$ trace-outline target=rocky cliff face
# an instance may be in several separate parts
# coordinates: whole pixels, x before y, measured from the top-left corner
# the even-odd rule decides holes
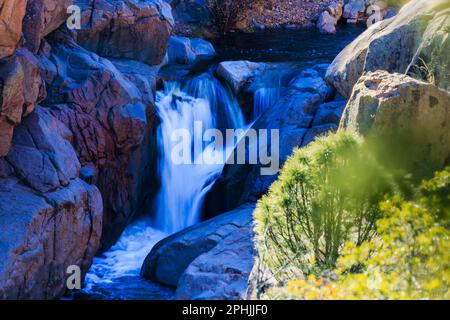
[[[78,34],[66,30],[67,8],[73,1],[65,0],[1,0],[0,5],[0,17],[5,23],[0,26],[0,298],[50,299],[58,297],[66,290],[67,266],[78,265],[83,273],[87,271],[96,252],[107,248],[116,241],[123,229],[137,211],[143,197],[141,185],[151,175],[152,159],[151,148],[154,119],[153,98],[157,66],[164,58],[173,22],[169,7],[162,1],[75,1],[82,8],[83,18],[89,17]],[[128,51],[130,42],[135,50]],[[110,57],[102,59],[97,53]],[[119,49],[127,47],[127,53]]]

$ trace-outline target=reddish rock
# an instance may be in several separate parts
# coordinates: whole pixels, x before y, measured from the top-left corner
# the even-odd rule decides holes
[[[25,46],[32,52],[36,54],[40,46],[41,40],[56,29],[65,22],[68,17],[67,8],[75,2],[72,0],[28,0],[25,17],[23,21],[23,27],[24,37],[26,41]]]
[[[13,54],[21,38],[22,28],[22,22],[25,12],[27,0],[0,0],[0,59],[9,56]]]
[[[146,1],[126,0],[117,1],[103,0],[85,1],[81,8],[83,16],[82,30],[78,31],[78,42],[87,49],[95,52],[102,56],[117,58],[128,58],[138,60],[151,65],[158,65],[162,63],[166,53],[169,39],[174,23],[171,11],[170,5],[162,0],[150,0]]]
[[[9,59],[0,61],[0,83],[2,84],[0,88],[0,157],[5,156],[10,149],[14,126],[21,122],[20,121],[22,116],[24,100],[22,92],[24,84],[24,73],[21,65],[16,57],[12,57]]]
[[[52,48],[49,60],[58,73],[51,80],[45,105],[50,108],[52,113],[68,127],[73,135],[73,144],[82,166],[93,165],[98,173],[97,184],[102,193],[104,202],[104,217],[102,245],[101,250],[108,249],[118,238],[139,207],[140,185],[143,179],[152,172],[148,166],[150,154],[145,150],[149,147],[145,138],[150,139],[154,113],[152,93],[155,83],[155,69],[136,61],[120,60],[115,62],[122,70],[127,70],[127,74],[121,73],[112,62],[82,48],[65,34],[58,32],[48,38]]]
[[[32,112],[37,102],[43,99],[45,95],[45,89],[43,81],[41,77],[39,61],[26,49],[23,48],[18,50],[14,55],[6,59],[0,61],[0,83],[3,83],[0,87],[0,157],[4,156],[8,153],[11,143],[14,127],[20,123],[23,118]]]
[[[43,108],[38,107],[25,121],[18,126],[14,134],[12,150],[6,159],[0,161],[0,299],[51,299],[59,297],[66,290],[67,268],[72,265],[78,266],[84,274],[89,268],[100,241],[102,217],[102,202],[99,190],[94,186],[89,185],[78,178],[79,163],[71,146],[71,135],[64,125]]]

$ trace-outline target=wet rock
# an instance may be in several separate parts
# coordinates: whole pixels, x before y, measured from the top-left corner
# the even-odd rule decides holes
[[[26,10],[27,0],[0,0],[0,21],[2,22],[0,25],[0,59],[11,55],[14,53],[21,38],[22,28],[22,21]]]
[[[37,53],[42,39],[55,30],[68,19],[67,9],[70,5],[74,4],[74,0],[28,0],[27,5],[26,14],[23,23],[23,27],[24,37],[26,41],[25,45],[29,50],[35,54]]]
[[[423,168],[423,164],[427,165],[427,170],[437,170],[443,167],[450,158],[450,131],[448,127],[450,123],[450,93],[431,84],[416,80],[405,75],[388,73],[384,71],[370,72],[362,77],[355,86],[353,93],[345,110],[340,126],[341,128],[357,132],[364,135],[375,133],[387,139],[406,136],[410,142],[406,142],[414,147],[414,163],[419,168]]]
[[[211,58],[215,56],[215,50],[211,43],[202,39],[192,39],[184,37],[172,36],[169,42],[168,51],[169,63],[174,64],[182,64],[187,65],[192,64],[198,61]]]
[[[141,275],[146,278],[174,287],[178,286],[180,278],[191,265],[196,268],[192,263],[199,257],[212,250],[219,245],[223,246],[229,236],[236,232],[241,232],[245,233],[244,229],[251,228],[254,205],[245,205],[238,209],[184,230],[169,237],[163,240],[157,244],[146,258],[141,271]],[[190,286],[191,281],[186,276],[181,284],[179,295],[183,296],[187,294],[185,290],[186,286]],[[224,255],[216,258],[211,264],[217,263],[220,269],[228,255]],[[192,294],[199,294],[199,291],[208,290],[209,285],[203,283],[207,287],[201,288],[202,283],[198,283],[197,291],[192,291]],[[241,262],[235,260],[238,268]],[[222,275],[216,274],[217,278]],[[234,250],[230,246],[229,250]]]
[[[418,58],[422,58],[432,74],[437,74],[436,82],[440,88],[448,89],[448,73],[442,73],[442,65],[448,65],[449,56],[445,53],[448,46],[448,37],[444,37],[446,27],[441,24],[448,23],[448,2],[444,0],[433,0],[427,1],[413,0],[402,8],[397,16],[392,19],[381,21],[368,29],[342,51],[335,59],[328,69],[326,77],[327,82],[335,88],[346,98],[350,96],[354,85],[362,74],[368,71],[385,70],[391,72],[405,73],[411,71],[411,65],[420,64]],[[422,49],[432,43],[435,50],[432,57]],[[444,64],[440,63],[430,63],[434,61],[444,61]],[[441,41],[445,41],[442,45],[436,46]],[[428,28],[429,33],[425,33]]]
[[[266,66],[262,63],[256,63],[248,61],[228,61],[220,63],[216,72],[219,77],[226,81],[236,94],[240,92],[259,72],[263,71]]]
[[[169,39],[174,23],[171,11],[170,5],[162,0],[149,0],[145,1],[129,0],[112,1],[108,0],[90,0],[81,3],[82,19],[82,30],[78,31],[78,41],[82,46],[103,56],[115,58],[125,58],[137,60],[152,65],[159,65],[164,60]]]
[[[71,147],[71,136],[67,128],[47,111],[39,106],[16,129],[10,154],[0,162],[0,190],[0,299],[55,299],[66,291],[67,267],[74,265],[79,267],[83,275],[87,271],[97,250],[101,234],[102,212],[102,199],[98,189],[85,183],[78,178],[78,162],[74,151]]]

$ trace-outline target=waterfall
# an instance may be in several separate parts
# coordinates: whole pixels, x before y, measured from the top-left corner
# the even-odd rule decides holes
[[[255,119],[259,117],[263,112],[275,104],[279,100],[280,94],[280,88],[269,88],[263,87],[255,90],[254,95],[253,118]]]
[[[155,200],[156,214],[154,223],[156,228],[167,233],[174,233],[199,222],[204,198],[213,185],[223,169],[228,151],[218,146],[205,146],[202,137],[204,131],[210,129],[229,129],[242,128],[244,124],[243,116],[236,100],[229,90],[210,74],[206,73],[189,80],[182,88],[180,83],[165,83],[165,89],[157,93],[156,100],[156,108],[161,121],[158,131],[158,173],[161,180],[161,188]],[[190,164],[175,164],[172,158],[172,151],[179,142],[173,140],[172,134],[180,128],[189,133],[189,143],[192,151]],[[221,154],[224,160],[222,164],[196,164],[199,157],[206,157],[217,153]],[[200,135],[196,131],[195,123],[202,123]],[[200,149],[194,147],[201,145]]]
[[[281,95],[281,78],[280,74],[274,73],[264,76],[258,80],[256,84],[253,88],[253,120],[257,119],[263,112],[275,104],[279,99]]]

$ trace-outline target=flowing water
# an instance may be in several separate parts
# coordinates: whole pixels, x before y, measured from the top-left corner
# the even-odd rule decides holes
[[[217,128],[237,129],[244,127],[243,115],[235,98],[225,87],[210,74],[203,74],[192,79],[181,89],[179,83],[167,83],[165,90],[157,93],[156,104],[158,112],[162,122],[158,130],[159,170],[162,186],[156,199],[156,214],[155,227],[168,233],[173,233],[200,222],[200,215],[204,198],[222,171],[225,161],[217,164],[209,164],[208,158],[219,155],[222,159],[226,157],[227,151],[223,146],[212,144],[204,145],[203,135],[207,130]],[[180,142],[172,138],[177,131],[186,139],[190,153],[186,162],[181,165],[174,160],[173,151]]]
[[[228,88],[224,87],[214,76],[212,71],[208,71],[185,81],[165,83],[165,88],[156,94],[156,107],[161,123],[158,129],[158,171],[161,187],[155,199],[155,211],[144,218],[131,224],[125,231],[118,242],[107,252],[96,258],[86,278],[84,289],[70,294],[65,298],[72,299],[173,299],[174,290],[143,279],[139,275],[141,266],[146,256],[157,242],[171,234],[199,222],[203,199],[223,169],[223,164],[198,164],[200,160],[218,156],[226,159],[233,146],[224,147],[219,144],[205,144],[200,135],[210,128],[216,128],[223,130],[229,128],[245,128],[244,118],[237,100]],[[313,30],[284,31],[278,34],[268,31],[249,35],[245,34],[235,34],[223,39],[217,46],[219,55],[212,65],[220,61],[244,59],[255,61],[280,62],[295,62],[296,67],[329,62],[352,40],[361,32],[360,28],[349,27],[341,30],[334,36],[324,36]],[[270,78],[261,82],[260,86],[254,89],[254,103],[251,119],[256,118],[277,101],[281,93],[280,78]],[[174,132],[186,132],[190,164],[174,165],[172,152],[177,144],[171,139]],[[194,125],[201,122],[201,128]]]

